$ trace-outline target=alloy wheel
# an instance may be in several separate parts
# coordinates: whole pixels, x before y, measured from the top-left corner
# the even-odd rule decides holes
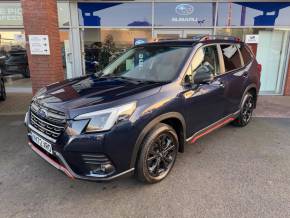
[[[244,123],[248,123],[250,121],[254,107],[254,100],[252,96],[249,96],[246,100],[243,107],[242,112],[242,119]]]
[[[146,160],[148,172],[149,172],[150,176],[155,177],[163,176],[163,175],[168,173],[171,169],[174,163],[177,153],[177,145],[174,139],[170,133],[163,133],[160,135],[154,140],[149,149]]]

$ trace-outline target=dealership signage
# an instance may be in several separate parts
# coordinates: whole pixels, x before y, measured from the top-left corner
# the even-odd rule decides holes
[[[49,41],[48,36],[49,35],[29,35],[29,39],[30,51],[32,55],[50,55]]]
[[[193,16],[194,10],[194,6],[190,4],[178,4],[175,8],[175,14],[177,15],[171,18],[172,22],[191,22],[198,23],[201,21],[198,18],[198,17]]]

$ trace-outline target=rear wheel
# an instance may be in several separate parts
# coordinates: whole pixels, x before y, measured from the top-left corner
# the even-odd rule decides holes
[[[247,93],[244,98],[240,113],[236,120],[233,121],[233,125],[242,127],[245,126],[251,121],[252,117],[253,109],[254,111],[255,100],[252,94],[251,93]]]
[[[176,159],[179,144],[177,135],[173,128],[166,124],[160,123],[153,128],[149,133],[144,140],[142,144],[141,152],[140,152],[135,173],[138,179],[143,182],[151,183],[155,183],[160,181],[164,179],[169,173],[173,167]]]
[[[6,100],[6,91],[5,87],[4,82],[3,80],[0,80],[0,101],[2,101]]]

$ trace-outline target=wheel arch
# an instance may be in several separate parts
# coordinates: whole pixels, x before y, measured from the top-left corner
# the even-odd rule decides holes
[[[130,166],[135,168],[135,164],[137,160],[140,150],[142,142],[146,136],[155,125],[159,123],[164,123],[171,126],[176,132],[178,136],[179,140],[179,152],[183,152],[184,150],[186,127],[185,119],[183,117],[180,113],[176,112],[170,112],[161,115],[155,118],[146,125],[141,132],[138,137],[134,147],[133,152],[131,159],[131,163]]]
[[[240,106],[241,107],[243,103],[243,100],[245,96],[247,93],[251,93],[253,95],[255,103],[254,108],[256,108],[256,105],[258,96],[257,89],[258,91],[256,84],[250,84],[245,90],[243,94],[242,99]]]

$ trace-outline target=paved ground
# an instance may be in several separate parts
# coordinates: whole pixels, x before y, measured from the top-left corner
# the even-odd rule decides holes
[[[261,117],[267,117],[286,118],[290,118],[290,96],[259,96],[258,101],[257,108],[254,113],[254,116]]]
[[[30,103],[32,98],[32,94],[22,93],[9,93],[11,92],[7,93],[7,97],[6,101],[2,102],[0,102],[0,115],[16,115],[25,114],[25,113],[28,109],[29,103]]]
[[[128,176],[109,183],[97,183],[75,180],[71,180],[48,164],[30,150],[26,144],[25,129],[22,124],[23,116],[0,116],[0,217],[101,217],[243,217],[290,217],[290,119],[256,118],[245,128],[238,128],[227,126],[201,139],[195,144],[186,147],[186,153],[179,155],[175,166],[169,177],[159,184],[151,185],[144,185],[136,181],[132,177]]]

